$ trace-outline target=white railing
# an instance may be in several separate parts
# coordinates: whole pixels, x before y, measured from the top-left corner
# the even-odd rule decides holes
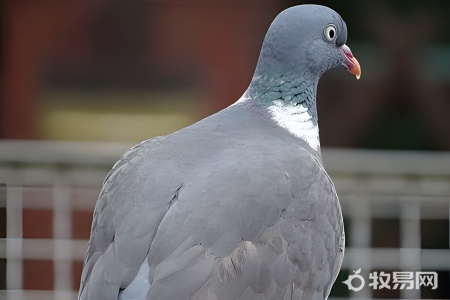
[[[7,259],[7,291],[0,291],[0,299],[76,299],[76,293],[79,270],[74,262],[80,266],[86,247],[86,239],[74,236],[74,226],[79,226],[77,213],[91,214],[104,177],[114,163],[131,145],[118,144],[64,142],[18,142],[6,141],[0,143],[0,185],[0,208],[6,208],[6,238],[0,239],[0,259]],[[351,292],[345,298],[372,299],[374,291],[367,287],[370,270],[393,270],[416,271],[421,270],[450,271],[450,245],[436,249],[422,249],[421,238],[421,225],[424,220],[443,220],[449,224],[450,198],[450,153],[391,152],[325,149],[323,153],[324,164],[335,184],[340,198],[346,223],[347,244],[343,270],[350,272],[362,268],[361,273],[366,280],[366,287],[358,292]],[[28,261],[52,261],[52,287],[47,290],[39,290],[39,286],[27,291],[25,284],[28,270],[24,265]],[[24,236],[25,212],[41,210],[51,211],[50,236]],[[374,221],[393,220],[399,225],[391,230],[397,231],[397,246],[387,247],[374,245],[373,235],[377,228],[373,228]],[[401,290],[400,297],[410,299],[421,299],[420,289]],[[448,224],[439,234],[449,237]],[[335,285],[342,290],[347,288],[340,279]]]

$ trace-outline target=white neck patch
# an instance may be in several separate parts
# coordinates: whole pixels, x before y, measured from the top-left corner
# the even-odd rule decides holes
[[[292,103],[286,104],[280,100],[276,100],[268,109],[272,116],[272,119],[280,126],[288,130],[293,135],[301,138],[309,144],[314,150],[318,151],[320,146],[319,133],[318,125],[313,123],[312,117],[309,113],[307,108],[300,104],[298,105]]]

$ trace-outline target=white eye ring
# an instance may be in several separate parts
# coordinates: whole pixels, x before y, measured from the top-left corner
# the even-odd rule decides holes
[[[331,24],[324,29],[324,35],[327,41],[332,42],[334,42],[336,40],[337,34],[337,30],[335,26]]]

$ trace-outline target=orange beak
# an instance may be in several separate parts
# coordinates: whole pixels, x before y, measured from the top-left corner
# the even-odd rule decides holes
[[[354,75],[355,75],[357,79],[359,79],[361,75],[361,70],[360,65],[358,61],[353,55],[350,49],[347,45],[343,44],[342,49],[346,58],[346,59],[345,63],[347,67],[349,72]]]

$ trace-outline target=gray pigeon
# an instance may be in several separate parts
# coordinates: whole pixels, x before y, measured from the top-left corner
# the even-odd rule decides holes
[[[244,95],[233,105],[188,127],[169,135],[147,140],[128,151],[115,165],[107,177],[95,208],[91,234],[82,276],[79,299],[223,300],[278,299],[326,299],[339,271],[344,253],[344,230],[340,206],[333,183],[325,171],[321,160],[316,107],[316,91],[319,79],[328,68],[343,67],[359,78],[361,68],[346,45],[347,31],[345,23],[336,12],[326,7],[314,5],[300,5],[285,10],[276,17],[266,35],[254,76]]]

